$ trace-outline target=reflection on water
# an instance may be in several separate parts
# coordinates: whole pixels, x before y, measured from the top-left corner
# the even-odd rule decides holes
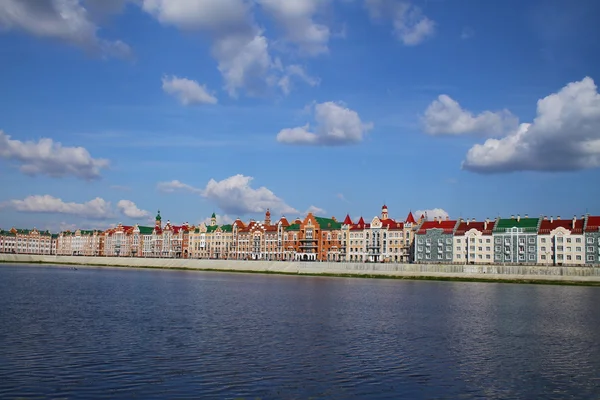
[[[600,288],[584,287],[348,279],[140,270],[24,266],[0,266],[0,398],[30,397],[83,399],[106,398],[273,398],[472,399],[598,398],[600,383]]]

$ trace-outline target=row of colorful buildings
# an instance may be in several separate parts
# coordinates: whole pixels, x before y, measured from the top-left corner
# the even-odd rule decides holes
[[[230,224],[218,224],[214,213],[209,223],[173,225],[169,220],[163,225],[160,211],[156,217],[154,226],[126,226],[121,224],[108,230],[77,230],[52,234],[47,231],[13,229],[0,232],[0,253],[129,257],[147,257],[240,260],[378,262],[405,263],[524,264],[559,265],[600,265],[600,216],[585,215],[571,219],[544,217],[515,216],[477,221],[473,219],[427,218],[426,214],[415,218],[411,211],[403,220],[389,218],[388,208],[384,204],[379,215],[367,222],[361,217],[355,222],[347,215],[343,221],[316,216],[310,213],[303,218],[288,221],[284,216],[273,222],[268,209],[263,221],[250,220],[246,223],[239,219]]]

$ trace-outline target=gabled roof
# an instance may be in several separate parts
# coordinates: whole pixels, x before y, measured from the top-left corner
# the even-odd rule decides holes
[[[491,235],[496,221],[489,221],[486,228],[486,222],[472,221],[466,222],[468,221],[461,221],[453,235],[458,236],[464,236],[466,232],[472,229],[475,229],[481,232],[485,235]]]
[[[350,230],[361,230],[368,229],[370,226],[370,224],[366,224],[362,216],[361,216],[358,222],[352,226],[351,226]]]
[[[457,220],[438,220],[436,221],[426,221],[421,225],[416,233],[419,234],[426,234],[428,230],[435,229],[442,229],[444,234],[452,234],[457,223]]]
[[[525,218],[515,219],[511,218],[509,219],[499,219],[494,228],[494,232],[498,233],[503,232],[509,228],[522,228],[526,232],[537,232],[539,218]]]
[[[352,225],[353,223],[349,215],[350,214],[347,214],[343,222],[343,225]]]
[[[409,213],[405,221],[405,223],[409,223],[414,224],[416,223],[416,220],[415,220],[413,215],[411,211],[409,211]]]
[[[600,232],[600,216],[588,216],[585,232]]]
[[[541,234],[549,234],[553,230],[557,228],[561,227],[576,234],[580,234],[583,233],[584,219],[579,219],[575,220],[575,224],[573,227],[573,220],[551,220],[543,219],[540,224],[540,227],[538,233]]]

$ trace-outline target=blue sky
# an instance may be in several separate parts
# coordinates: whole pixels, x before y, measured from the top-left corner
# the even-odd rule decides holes
[[[117,222],[147,224],[159,208],[165,220],[198,223],[215,211],[223,220],[261,218],[265,208],[291,219],[311,209],[324,216],[375,216],[385,201],[393,218],[404,218],[409,211],[441,209],[452,217],[483,218],[514,214],[569,216],[600,212],[597,200],[600,193],[600,98],[595,84],[600,80],[599,2],[581,1],[371,0],[109,0],[1,0],[0,5],[0,185],[0,228],[29,227],[56,229],[105,227]]]

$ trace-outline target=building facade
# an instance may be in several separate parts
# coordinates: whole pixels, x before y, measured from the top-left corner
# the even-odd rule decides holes
[[[455,263],[476,264],[490,264],[494,263],[494,246],[492,234],[495,222],[488,219],[482,222],[478,222],[473,219],[469,219],[463,220],[461,219],[455,232],[453,240],[454,244],[453,260]]]
[[[561,220],[560,217],[554,218],[543,217],[541,221],[537,237],[538,247],[538,252],[537,263],[543,265],[580,265],[585,264],[585,243],[584,232],[585,217],[578,219],[575,217],[571,220]]]
[[[540,218],[530,218],[526,215],[523,219],[519,216],[508,219],[503,219],[499,218],[496,222],[493,230],[495,263],[522,264],[537,264],[538,252],[537,234],[541,220]]]
[[[600,265],[600,216],[591,216],[587,215],[586,218],[584,231],[585,245],[585,250],[586,264]]]
[[[104,236],[101,231],[93,230],[79,230],[79,229],[73,232],[67,231],[59,233],[56,240],[56,255],[98,256],[103,254]]]
[[[415,261],[418,263],[452,263],[454,259],[454,233],[458,226],[459,221],[439,218],[435,217],[433,221],[423,221],[417,229],[415,243]]]
[[[14,227],[7,231],[0,230],[0,252],[4,253],[23,254],[51,255],[55,253],[55,245],[56,235],[52,235],[49,231],[40,231],[36,229],[18,229]]]

